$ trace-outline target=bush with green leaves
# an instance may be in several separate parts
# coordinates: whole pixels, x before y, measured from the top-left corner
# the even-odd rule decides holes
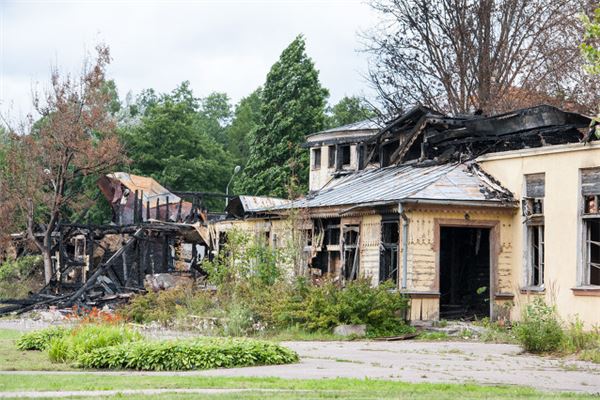
[[[303,280],[299,280],[296,285],[294,294],[288,297],[277,312],[280,325],[299,325],[310,331],[330,331],[336,326],[342,324],[365,324],[372,332],[391,333],[405,331],[404,313],[408,306],[408,299],[393,289],[393,284],[388,282],[375,287],[371,286],[371,282],[365,278],[349,282],[344,288],[339,287],[335,282],[328,281],[321,285],[312,285]]]
[[[536,299],[525,307],[522,314],[522,318],[515,328],[516,338],[526,351],[534,353],[542,353],[555,351],[559,349],[565,337],[565,335],[554,306],[547,305],[542,298],[534,298]]]
[[[93,350],[105,347],[123,344],[128,344],[143,339],[140,334],[123,325],[93,324],[82,324],[72,329],[65,334],[52,338],[47,348],[50,360],[56,362],[63,362],[78,361],[80,356]]]
[[[51,327],[26,333],[19,337],[19,338],[16,342],[16,347],[20,350],[34,350],[41,351],[45,350],[49,347],[51,340],[62,337],[68,333],[69,329],[62,327]]]
[[[43,264],[41,256],[25,256],[12,260],[8,260],[0,265],[0,281],[15,279],[22,279],[30,276],[40,269]]]
[[[298,361],[297,353],[275,343],[263,341],[246,339],[204,338],[190,341],[139,342],[95,349],[80,356],[79,360],[81,366],[86,368],[152,370],[156,371],[167,370],[185,370],[238,367],[260,365],[269,365],[293,363]]]
[[[263,237],[254,236],[236,229],[227,232],[227,241],[214,260],[203,262],[203,268],[207,271],[210,282],[219,286],[232,285],[241,280],[249,281],[258,285],[272,285],[283,275],[280,265],[286,262],[285,250],[270,247]]]

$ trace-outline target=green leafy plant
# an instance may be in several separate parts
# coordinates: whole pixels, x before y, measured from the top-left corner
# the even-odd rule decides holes
[[[69,329],[62,327],[51,327],[43,329],[29,332],[21,336],[16,342],[16,347],[20,350],[33,350],[42,351],[47,349],[53,339],[59,338],[64,336],[69,333]]]
[[[536,298],[533,302],[527,305],[523,311],[521,321],[515,328],[516,337],[525,350],[529,352],[536,353],[551,352],[559,349],[565,336],[560,322],[556,313],[555,307],[546,304],[542,298]]]
[[[72,329],[66,334],[53,337],[50,342],[47,348],[50,361],[59,362],[77,361],[81,355],[86,354],[95,349],[138,341],[143,338],[140,334],[122,325],[92,324],[83,324]]]
[[[297,324],[310,331],[331,331],[336,325],[345,324],[366,324],[373,332],[382,331],[393,331],[400,332],[404,323],[403,315],[408,305],[408,300],[401,294],[392,290],[391,283],[386,283],[373,288],[367,279],[358,279],[347,284],[345,288],[341,288],[332,282],[325,282],[322,286],[311,285],[301,280],[297,283],[294,295],[287,298],[281,309],[277,311],[279,323],[287,326]]]
[[[203,338],[191,341],[139,342],[122,345],[99,348],[84,354],[79,358],[81,366],[88,368],[114,368],[145,370],[184,370],[239,367],[244,366],[284,364],[298,361],[298,356],[295,352],[277,344],[270,342],[246,339]]]

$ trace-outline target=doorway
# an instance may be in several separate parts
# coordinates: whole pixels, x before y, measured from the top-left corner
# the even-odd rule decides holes
[[[440,299],[440,318],[454,320],[472,320],[490,317],[490,287],[491,281],[490,234],[491,228],[442,226],[440,232],[439,277]]]

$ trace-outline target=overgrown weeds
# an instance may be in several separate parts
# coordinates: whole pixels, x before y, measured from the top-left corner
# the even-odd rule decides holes
[[[566,329],[557,314],[555,307],[548,305],[542,298],[536,298],[531,304],[527,305],[523,312],[521,321],[515,327],[516,336],[525,350],[534,353],[554,353],[564,355],[576,354],[579,359],[600,363],[600,329],[596,327],[588,331],[584,330],[584,323],[577,317],[566,325]]]
[[[227,243],[215,260],[202,264],[209,274],[208,279],[216,290],[199,290],[192,287],[183,287],[173,290],[136,296],[120,312],[125,318],[142,323],[157,321],[162,324],[178,327],[199,327],[205,334],[219,334],[228,336],[271,335],[278,331],[294,328],[308,332],[330,333],[337,324],[366,324],[368,336],[395,336],[412,331],[404,322],[404,315],[409,301],[395,290],[390,282],[373,288],[368,279],[360,279],[347,283],[343,289],[339,283],[328,280],[319,285],[314,285],[303,277],[292,278],[283,273],[283,265],[290,261],[289,250],[270,248],[262,238],[254,238],[240,232],[229,232]]]
[[[515,332],[518,339],[521,344],[526,351],[534,353],[540,353],[558,351],[565,337],[562,327],[557,315],[555,307],[548,305],[540,298],[536,298],[533,302],[529,304],[524,308],[521,321],[515,328]]]
[[[43,281],[42,270],[43,262],[41,256],[24,256],[13,260],[8,260],[0,265],[0,299],[5,298],[20,298],[27,297],[31,291],[35,291],[39,287],[43,286]]]

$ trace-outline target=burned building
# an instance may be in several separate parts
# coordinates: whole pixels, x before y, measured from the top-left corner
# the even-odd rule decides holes
[[[448,116],[425,107],[417,107],[394,119],[381,128],[363,123],[308,135],[306,145],[311,154],[309,194],[288,204],[263,208],[245,216],[244,223],[251,229],[254,224],[275,231],[291,210],[302,210],[305,215],[307,266],[314,275],[327,276],[342,282],[364,275],[375,284],[390,280],[411,299],[410,320],[434,320],[442,318],[518,318],[522,306],[538,295],[554,303],[565,318],[576,313],[590,326],[600,322],[597,310],[600,300],[600,230],[597,217],[600,192],[600,148],[588,117],[542,105],[495,116]]]

